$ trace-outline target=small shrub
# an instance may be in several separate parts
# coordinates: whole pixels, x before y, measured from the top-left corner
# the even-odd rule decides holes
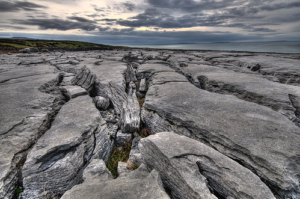
[[[16,197],[18,197],[21,192],[22,194],[23,190],[20,188],[19,187],[16,191]]]

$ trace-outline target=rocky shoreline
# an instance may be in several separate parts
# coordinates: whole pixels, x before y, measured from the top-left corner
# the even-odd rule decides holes
[[[74,51],[63,49],[30,49],[14,54],[0,54],[0,144],[0,198],[10,199],[15,198],[27,199],[42,198],[84,199],[95,198],[183,198],[244,199],[253,198],[300,199],[300,54],[255,53],[246,52],[145,49],[120,49],[116,50],[96,49],[81,49]],[[123,150],[128,143],[131,148],[127,163],[119,162],[117,170],[118,176],[114,175],[106,168],[115,150]]]

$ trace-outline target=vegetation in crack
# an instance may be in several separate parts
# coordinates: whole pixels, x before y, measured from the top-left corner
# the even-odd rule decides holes
[[[109,159],[108,160],[107,167],[110,172],[111,172],[114,177],[118,177],[118,172],[117,170],[118,166],[118,162],[127,162],[128,158],[129,160],[129,156],[131,149],[132,141],[126,141],[123,146],[119,147],[117,147],[115,146],[111,155]],[[137,169],[136,165],[128,165],[131,166],[133,170]]]
[[[153,134],[153,132],[147,129],[144,124],[141,124],[139,128],[138,129],[138,134],[143,138],[145,138]]]

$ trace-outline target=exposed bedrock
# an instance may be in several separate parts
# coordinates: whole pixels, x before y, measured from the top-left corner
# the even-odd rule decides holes
[[[109,139],[109,135],[105,132],[105,128],[100,114],[94,105],[90,96],[81,96],[71,100],[65,105],[62,108],[56,117],[51,127],[38,141],[28,155],[22,171],[24,191],[21,198],[27,199],[32,198],[53,197],[57,197],[61,195],[67,190],[80,181],[80,171],[88,161],[92,158],[93,154],[99,158],[108,159],[109,153],[112,143],[103,142],[103,140]],[[95,148],[98,148],[95,152]]]
[[[281,57],[280,56],[276,57],[274,56],[258,55],[256,56],[243,57],[239,57],[231,58],[233,57],[221,58],[217,58],[212,60],[213,65],[220,65],[227,64],[229,69],[238,70],[242,71],[244,67],[245,68],[253,71],[253,66],[259,64],[260,68],[258,70],[254,70],[258,73],[265,75],[268,75],[276,77],[277,81],[282,82],[280,83],[295,85],[300,86],[300,60]]]
[[[163,199],[169,199],[169,197],[166,193],[163,187],[159,174],[155,170],[149,171],[145,165],[140,166],[137,170],[131,172],[126,175],[121,176],[116,179],[115,180],[105,166],[104,162],[102,160],[98,160],[94,159],[90,164],[84,171],[83,176],[84,182],[81,184],[75,186],[64,194],[61,199],[90,199],[94,198],[109,199]]]
[[[254,173],[210,147],[197,141],[184,136],[177,135],[172,132],[162,132],[155,135],[152,135],[140,141],[139,147],[145,162],[150,166],[158,171],[162,178],[164,185],[170,189],[174,198],[217,198],[207,190],[209,189],[213,192],[224,198],[232,197],[237,199],[241,198],[254,199],[260,198],[271,199],[276,199],[270,190]]]
[[[51,124],[51,121],[64,102],[64,99],[60,91],[56,86],[57,82],[56,78],[57,74],[53,73],[54,67],[45,65],[44,67],[44,72],[38,67],[32,67],[21,68],[18,66],[10,71],[1,74],[1,78],[6,78],[5,82],[0,84],[0,100],[1,104],[0,109],[0,146],[0,197],[5,199],[13,197],[17,188],[21,182],[20,169],[26,159],[27,152],[41,135],[48,129]],[[46,92],[46,86],[42,88],[40,86],[47,82],[48,82],[47,86],[52,89],[53,92]]]
[[[154,85],[150,87],[147,93],[144,105],[146,109],[157,112],[163,118],[174,123],[179,126],[183,126],[190,130],[190,137],[201,141],[215,148],[223,154],[237,161],[257,174],[272,190],[276,194],[278,198],[291,198],[294,196],[300,197],[299,183],[300,139],[299,128],[284,116],[266,107],[241,100],[233,96],[217,94],[202,90],[187,82],[171,82],[160,85]]]
[[[197,65],[193,64],[188,67],[184,68],[179,68],[173,65],[180,72],[189,78],[190,81],[198,87],[209,91],[218,93],[223,94],[229,94],[234,95],[241,99],[252,102],[272,108],[274,110],[279,112],[284,115],[289,119],[299,126],[300,126],[300,119],[296,113],[299,108],[291,102],[290,95],[297,97],[296,98],[300,96],[300,87],[273,82],[259,76],[252,74],[248,74],[240,73],[212,66],[204,65]]]

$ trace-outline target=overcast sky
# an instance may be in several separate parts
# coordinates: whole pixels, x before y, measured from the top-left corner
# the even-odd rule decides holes
[[[223,42],[273,41],[277,40],[300,41],[300,0],[294,0],[172,0],[68,0],[0,0],[0,37],[21,36],[44,39],[63,39],[87,41],[106,44],[159,44],[182,43]]]

